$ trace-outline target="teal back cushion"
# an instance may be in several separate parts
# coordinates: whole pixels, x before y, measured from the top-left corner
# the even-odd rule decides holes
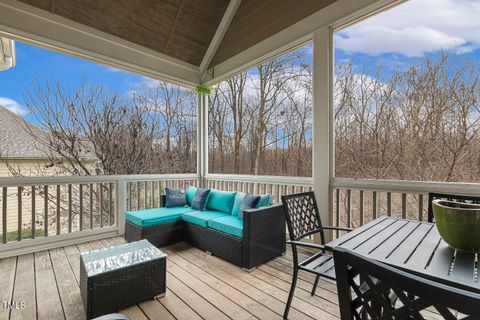
[[[222,212],[229,214],[232,214],[233,207],[235,202],[236,192],[229,192],[212,189],[209,196],[207,203],[207,209],[210,210]]]
[[[187,203],[190,207],[192,205],[193,199],[197,190],[197,188],[193,186],[189,186],[189,187],[186,192],[186,197]]]
[[[239,212],[240,212],[240,208],[244,199],[246,195],[246,193],[241,192],[237,192],[235,199],[233,208],[232,213],[233,216],[238,216]]]
[[[273,204],[273,197],[269,194],[265,194],[267,195],[262,195],[261,194],[260,199],[256,207],[258,208],[266,206],[269,206]]]

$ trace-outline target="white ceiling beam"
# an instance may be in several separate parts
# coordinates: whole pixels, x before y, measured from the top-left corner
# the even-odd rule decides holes
[[[209,46],[204,56],[199,68],[201,73],[205,73],[220,45],[222,40],[232,21],[235,14],[239,7],[241,0],[230,0],[229,4]]]
[[[170,82],[189,87],[194,87],[201,83],[201,75],[197,66],[185,62],[109,34],[81,24],[15,0],[0,0],[0,35],[11,39],[18,40],[69,54],[153,78]]]

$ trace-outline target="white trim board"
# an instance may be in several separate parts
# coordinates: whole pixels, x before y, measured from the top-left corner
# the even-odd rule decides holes
[[[122,182],[138,182],[155,181],[178,180],[192,180],[199,179],[199,176],[195,173],[190,174],[157,174],[135,175],[108,175],[100,176],[102,175],[78,176],[68,176],[24,177],[0,177],[0,186],[5,187],[30,186],[59,185],[64,184],[84,184],[99,183]]]
[[[240,5],[241,0],[231,0],[228,6],[212,40],[207,50],[201,63],[199,68],[200,72],[204,74],[211,62],[217,50],[237,11]]]
[[[113,227],[105,227],[101,229],[95,229],[69,233],[67,234],[54,235],[46,237],[40,237],[33,239],[26,239],[19,241],[14,241],[0,245],[0,259],[22,255],[66,246],[78,244],[86,242],[109,238],[121,235],[116,227],[112,226]]]
[[[208,70],[208,77],[204,85],[213,85],[237,73],[254,66],[264,61],[272,58],[312,40],[313,32],[323,27],[338,28],[373,13],[392,6],[405,0],[338,0],[300,21],[234,56]]]
[[[198,67],[114,36],[50,13],[15,0],[1,0],[0,5],[0,34],[10,38],[49,48],[69,54],[153,78],[171,82],[188,87],[194,87],[200,83],[201,75]]]

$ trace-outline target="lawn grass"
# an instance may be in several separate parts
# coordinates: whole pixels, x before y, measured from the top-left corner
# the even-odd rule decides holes
[[[7,242],[14,241],[16,241],[18,238],[18,232],[16,231],[10,231],[12,232],[7,232]],[[22,232],[22,240],[25,239],[30,239],[32,235],[32,230],[30,229],[23,229]],[[35,237],[40,237],[44,236],[44,230],[42,229],[36,229],[35,232]],[[3,235],[1,233],[0,235],[0,239],[3,239]]]

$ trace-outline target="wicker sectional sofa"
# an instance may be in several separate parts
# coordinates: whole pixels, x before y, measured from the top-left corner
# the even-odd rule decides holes
[[[249,270],[283,254],[286,250],[286,239],[285,218],[282,204],[269,204],[256,208],[243,210],[243,219],[228,213],[212,210],[208,207],[203,211],[196,211],[189,206],[174,208],[163,207],[138,211],[131,211],[126,213],[126,220],[125,237],[128,242],[137,241],[145,238],[158,247],[164,246],[177,241],[185,241],[202,250],[208,252],[234,264]]]

